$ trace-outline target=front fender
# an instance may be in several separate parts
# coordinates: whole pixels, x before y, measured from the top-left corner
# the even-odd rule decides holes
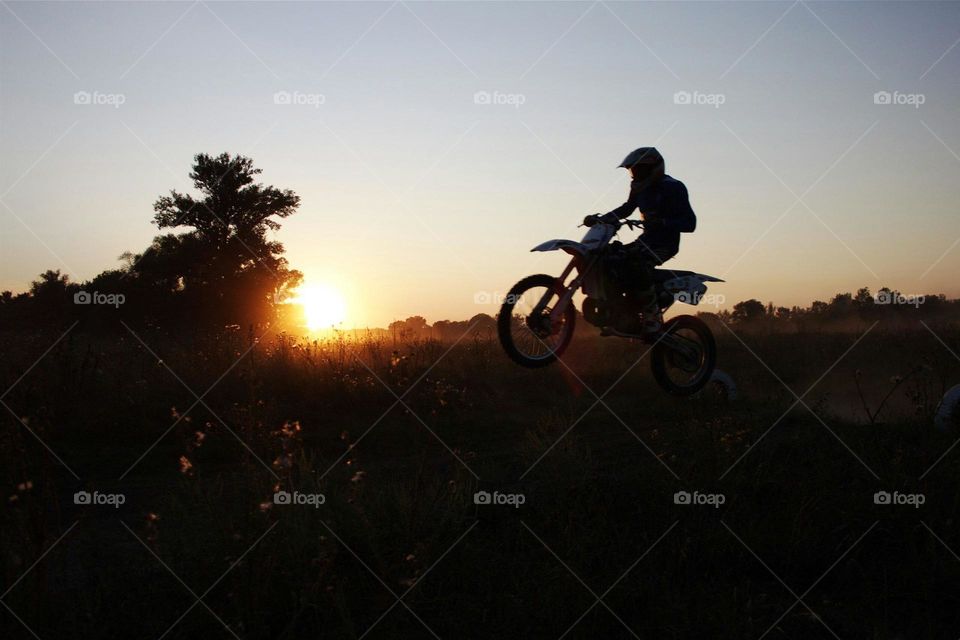
[[[587,251],[587,247],[580,242],[564,239],[554,239],[540,244],[531,249],[532,252],[540,252],[562,250],[568,253],[580,255],[584,255]]]

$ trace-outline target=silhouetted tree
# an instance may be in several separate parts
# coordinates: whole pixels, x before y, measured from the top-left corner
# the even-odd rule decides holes
[[[853,296],[849,293],[837,293],[829,304],[827,311],[828,317],[832,319],[838,319],[849,316],[855,308],[853,302]]]
[[[418,315],[410,317],[402,321],[395,321],[391,323],[388,328],[395,340],[399,339],[402,340],[415,339],[429,337],[429,325],[426,319]]]
[[[454,335],[460,323],[447,320],[440,320],[433,323],[432,328],[434,337],[442,341],[456,339],[457,335]]]
[[[422,335],[429,327],[427,320],[423,317],[418,315],[407,318],[404,322],[406,329],[415,335]]]
[[[39,301],[48,299],[62,301],[66,293],[69,282],[69,276],[65,274],[61,274],[60,270],[49,270],[39,275],[39,279],[31,282],[30,292],[34,299]]]
[[[812,316],[817,317],[821,317],[825,316],[829,308],[829,304],[823,301],[816,300],[812,303],[808,313]]]
[[[78,286],[69,282],[69,277],[58,270],[48,270],[40,275],[39,279],[32,282],[30,289],[30,297],[32,298],[35,321],[45,324],[59,324],[71,315],[73,303],[73,294],[79,290]]]
[[[197,154],[190,176],[200,195],[194,196],[173,191],[154,203],[154,222],[159,229],[191,228],[189,232],[157,236],[150,247],[140,255],[124,254],[121,258],[129,263],[134,282],[130,285],[144,298],[154,300],[153,310],[162,315],[162,309],[169,305],[179,316],[189,311],[192,321],[222,323],[264,322],[273,319],[275,302],[302,282],[302,273],[289,269],[282,244],[268,239],[267,234],[280,228],[277,218],[285,218],[294,213],[301,199],[294,192],[253,182],[261,170],[254,167],[251,158],[224,153],[217,156]]]
[[[756,321],[764,318],[766,314],[766,309],[762,302],[754,299],[738,302],[734,307],[731,316],[732,322],[741,323]]]

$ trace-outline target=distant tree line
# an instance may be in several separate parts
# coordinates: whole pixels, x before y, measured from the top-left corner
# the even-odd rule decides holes
[[[856,325],[871,324],[876,321],[883,321],[888,325],[903,323],[915,324],[919,320],[931,321],[960,318],[960,300],[948,300],[944,294],[905,294],[883,286],[874,294],[866,286],[854,293],[838,293],[828,302],[816,300],[808,307],[794,306],[790,307],[778,306],[752,299],[736,303],[732,309],[713,313],[708,312],[699,314],[706,319],[749,328],[794,331],[848,329]]]
[[[391,322],[387,328],[392,337],[398,340],[419,339],[433,339],[445,342],[452,342],[474,336],[492,337],[496,335],[496,319],[487,314],[481,312],[468,320],[458,321],[444,320],[436,321],[431,326],[423,316],[413,316],[406,319]]]
[[[721,322],[731,326],[750,329],[784,331],[804,331],[845,330],[883,320],[889,325],[902,321],[915,326],[917,320],[935,321],[945,318],[960,319],[960,300],[949,300],[942,294],[909,295],[884,287],[874,294],[866,286],[855,293],[837,293],[829,302],[815,301],[808,307],[793,306],[789,307],[777,306],[754,299],[738,302],[731,309],[717,312],[700,311],[701,307],[675,306],[673,310],[695,314],[718,327]],[[396,339],[435,339],[451,341],[478,334],[494,336],[496,331],[496,319],[482,312],[465,321],[440,320],[431,325],[422,315],[392,322],[387,329]],[[577,331],[592,330],[578,313]]]

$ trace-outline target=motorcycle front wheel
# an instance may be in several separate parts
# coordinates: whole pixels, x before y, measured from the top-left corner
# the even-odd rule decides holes
[[[551,312],[563,293],[563,287],[554,277],[544,274],[527,276],[511,288],[502,305],[498,315],[498,336],[505,352],[515,362],[527,368],[537,368],[549,365],[560,356],[572,340],[576,314],[575,305],[570,301],[557,321],[551,322],[550,318]],[[538,315],[534,313],[535,306],[549,293],[547,304]]]
[[[652,350],[651,357],[652,373],[657,383],[668,393],[678,396],[689,396],[701,390],[709,381],[715,367],[717,355],[714,338],[711,331],[704,322],[694,316],[684,315],[673,318],[664,324],[662,331],[664,335],[659,338]]]

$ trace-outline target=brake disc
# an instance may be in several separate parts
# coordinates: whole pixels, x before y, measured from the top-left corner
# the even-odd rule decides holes
[[[548,337],[552,334],[549,310],[545,310],[544,314],[540,315],[539,317],[529,316],[527,318],[527,326],[537,337],[542,339]]]

